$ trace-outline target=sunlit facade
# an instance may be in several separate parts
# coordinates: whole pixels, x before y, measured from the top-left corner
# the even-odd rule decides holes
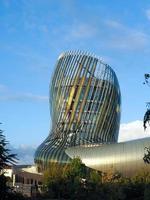
[[[120,121],[120,116],[121,96],[118,81],[115,73],[109,65],[103,63],[100,58],[87,53],[79,52],[81,51],[73,52],[72,51],[61,54],[57,61],[55,69],[50,86],[50,111],[52,123],[52,127],[48,136],[42,144],[38,148],[35,154],[35,163],[37,164],[39,171],[45,170],[51,162],[68,163],[71,158],[79,156],[84,164],[89,167],[97,170],[106,172],[111,171],[118,171],[127,176],[135,174],[142,170],[150,170],[150,165],[146,165],[143,160],[145,148],[150,146],[150,138],[141,139],[127,142],[117,143]]]
[[[120,122],[120,112],[121,98],[119,86],[117,78],[114,72],[109,65],[103,63],[100,58],[97,57],[90,54],[78,51],[76,52],[68,52],[61,54],[57,61],[55,69],[50,86],[50,111],[52,123],[52,128],[47,138],[38,148],[35,154],[35,162],[40,170],[46,169],[50,162],[57,162],[64,163],[69,162],[70,158],[65,151],[68,147],[109,143],[113,143],[117,142]]]
[[[123,175],[126,176],[130,176],[135,175],[144,171],[150,171],[150,165],[144,163],[143,158],[145,151],[145,147],[149,147],[150,145],[150,136],[149,138],[145,138],[126,142],[108,144],[96,145],[88,145],[68,148],[66,149],[66,153],[72,158],[78,156],[81,158],[82,162],[86,164],[86,166],[87,166],[93,169],[105,172],[119,172]]]

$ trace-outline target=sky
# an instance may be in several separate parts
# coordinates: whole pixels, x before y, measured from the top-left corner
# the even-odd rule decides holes
[[[102,58],[104,62],[110,65],[115,71],[119,81],[122,97],[122,103],[121,126],[120,130],[119,141],[128,140],[140,137],[150,137],[150,132],[143,132],[142,122],[144,114],[146,110],[146,104],[150,99],[149,90],[148,86],[143,85],[144,79],[144,74],[150,72],[150,2],[138,0],[112,0],[110,1],[102,0],[20,0],[0,0],[0,69],[1,73],[0,80],[0,121],[2,122],[1,129],[5,130],[4,133],[13,147],[31,147],[35,148],[45,139],[49,132],[51,124],[49,109],[49,85],[51,76],[57,59],[60,53],[69,50],[79,50],[88,51]]]

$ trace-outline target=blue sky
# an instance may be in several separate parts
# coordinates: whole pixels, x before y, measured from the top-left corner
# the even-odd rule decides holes
[[[62,51],[81,49],[79,50],[89,51],[103,58],[104,62],[108,63],[115,71],[119,80],[122,96],[122,113],[121,124],[127,124],[137,121],[141,121],[146,109],[145,102],[150,100],[148,88],[142,84],[144,80],[144,73],[150,73],[150,2],[137,0],[113,0],[109,1],[99,0],[39,0],[0,0],[0,68],[1,72],[0,85],[0,121],[4,124],[0,127],[5,130],[5,134],[7,138],[13,146],[24,145],[29,145],[36,146],[42,142],[48,134],[50,127],[49,103],[48,102],[50,78],[57,58]]]

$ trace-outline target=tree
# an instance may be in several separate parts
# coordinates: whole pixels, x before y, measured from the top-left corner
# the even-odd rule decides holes
[[[43,181],[46,187],[46,194],[48,198],[54,198],[61,199],[59,198],[69,199],[77,197],[78,197],[79,200],[79,196],[84,194],[85,190],[85,183],[87,170],[85,165],[82,163],[80,158],[73,158],[70,163],[66,164],[52,163],[50,164],[48,169],[44,172],[44,181]]]
[[[143,160],[145,163],[146,164],[150,164],[150,147],[146,147],[144,148],[146,152],[144,154]]]
[[[77,158],[72,159],[66,172],[66,174],[68,177],[69,178],[75,179],[73,178],[77,177],[82,178],[86,178],[87,169],[86,168],[85,163],[84,165],[79,157],[75,157]]]
[[[8,141],[6,141],[4,134],[3,136],[3,132],[0,128],[0,174],[2,174],[4,169],[9,166],[16,163],[17,157],[16,159],[16,154],[11,154],[9,149],[7,147],[8,143],[9,145]]]
[[[7,177],[5,177],[5,173],[4,169],[9,166],[16,163],[17,157],[16,159],[16,154],[11,154],[9,149],[7,147],[8,143],[9,144],[7,140],[6,142],[5,136],[3,134],[3,130],[0,129],[0,196],[3,200],[7,198],[8,200],[11,194],[11,197],[12,197],[13,193],[10,193],[9,190],[10,189],[7,185]],[[13,198],[10,198],[11,199]]]
[[[147,107],[147,110],[144,116],[143,123],[144,130],[146,130],[147,126],[147,122],[150,126],[150,102],[148,102],[146,103]],[[150,74],[145,74],[144,77],[145,77],[145,81],[144,84],[147,84],[150,88]]]
[[[136,176],[131,178],[123,177],[120,173],[110,169],[107,173],[102,172],[98,172],[92,169],[88,168],[81,162],[80,158],[74,158],[71,162],[65,165],[56,163],[54,164],[50,164],[50,168],[45,173],[45,177],[47,185],[47,191],[46,195],[47,199],[53,198],[54,199],[79,199],[77,200],[84,199],[88,199],[93,200],[97,199],[102,200],[106,199],[107,200],[127,200],[131,199],[134,200],[138,200],[149,199],[150,191],[150,173],[143,171],[139,172]]]
[[[90,174],[89,180],[93,183],[97,184],[102,183],[102,173],[98,171],[94,170],[92,170],[91,169]]]

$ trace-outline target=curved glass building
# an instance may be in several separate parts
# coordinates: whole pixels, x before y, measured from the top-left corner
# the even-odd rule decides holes
[[[100,58],[97,57],[90,54],[78,51],[72,51],[61,54],[57,61],[54,73],[50,85],[50,111],[52,123],[52,127],[48,136],[42,144],[37,149],[35,156],[35,162],[37,165],[39,171],[43,171],[48,167],[50,162],[66,163],[70,161],[71,158],[79,156],[84,164],[89,167],[103,172],[114,171],[118,171],[127,176],[133,175],[142,170],[150,170],[150,165],[146,165],[143,160],[145,148],[150,146],[150,137],[142,139],[119,143],[117,144],[120,121],[120,116],[121,96],[118,81],[114,71],[113,71],[109,65],[103,63]]]
[[[115,73],[109,65],[103,63],[101,59],[90,54],[77,51],[72,51],[61,54],[57,61],[55,70],[50,85],[50,111],[52,122],[52,128],[47,138],[38,148],[35,154],[35,162],[38,166],[39,170],[44,170],[48,166],[50,162],[57,162],[64,163],[68,162],[70,158],[65,151],[68,148],[76,146],[92,145],[117,142],[120,122],[120,114],[121,96],[118,81]]]

